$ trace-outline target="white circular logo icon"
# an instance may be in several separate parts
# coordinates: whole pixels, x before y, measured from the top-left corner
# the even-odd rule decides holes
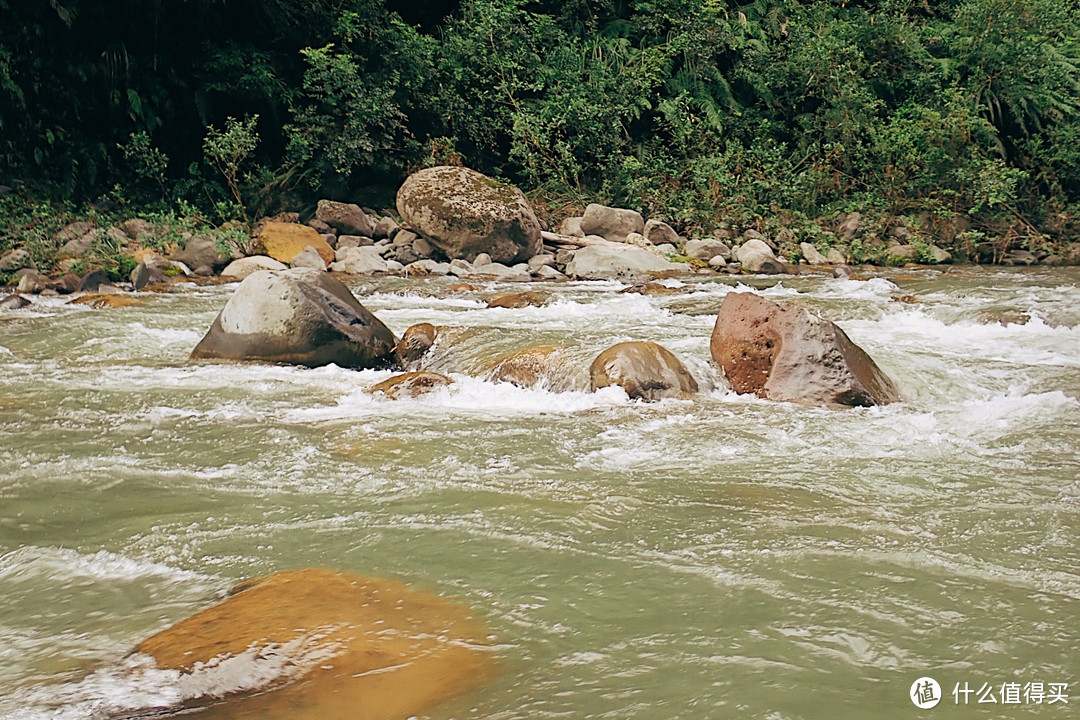
[[[927,709],[935,707],[941,701],[941,688],[937,681],[930,677],[921,677],[914,682],[911,687],[909,696],[914,704],[921,709]]]

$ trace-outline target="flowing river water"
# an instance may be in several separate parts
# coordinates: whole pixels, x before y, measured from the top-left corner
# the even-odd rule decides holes
[[[137,307],[97,310],[52,299],[0,317],[0,718],[96,718],[175,701],[174,677],[128,654],[138,641],[203,608],[240,579],[296,568],[320,567],[389,578],[468,603],[494,635],[500,670],[493,681],[430,711],[431,719],[909,718],[921,712],[951,717],[1075,717],[1080,688],[1080,276],[1075,269],[959,271],[898,271],[868,280],[684,277],[672,295],[617,294],[618,283],[572,283],[543,287],[555,300],[544,308],[486,309],[485,291],[535,289],[526,285],[480,285],[479,293],[450,293],[450,279],[351,281],[351,288],[397,334],[418,321],[449,327],[428,368],[453,375],[457,384],[418,398],[393,401],[363,392],[390,372],[188,363],[188,355],[236,286],[188,287],[177,293],[142,295]],[[834,411],[766,401],[729,392],[708,356],[708,336],[724,294],[749,287],[777,301],[803,303],[835,321],[897,380],[906,401],[885,407]],[[657,340],[681,357],[703,388],[695,399],[642,404],[613,389],[587,393],[587,363],[609,344],[628,339]],[[537,343],[567,347],[549,388],[524,389],[477,378],[493,358]],[[1069,703],[1001,703],[1002,685],[1069,683]],[[919,711],[908,694],[920,676],[934,676],[944,697],[935,711]],[[952,691],[967,684],[973,691],[990,684],[998,705]]]

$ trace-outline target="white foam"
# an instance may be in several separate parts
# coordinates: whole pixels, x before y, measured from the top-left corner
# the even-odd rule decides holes
[[[208,583],[208,576],[145,560],[138,560],[104,550],[88,554],[65,548],[26,546],[0,556],[0,580],[11,582],[23,581],[42,577],[52,580],[90,579],[96,581],[114,581],[133,580],[150,577],[177,582],[190,582]]]
[[[331,407],[294,409],[286,412],[282,420],[288,422],[306,422],[393,416],[398,417],[411,417],[421,414],[443,417],[447,415],[499,420],[514,417],[554,414],[570,414],[597,409],[623,406],[630,402],[622,388],[609,387],[596,392],[552,392],[537,388],[523,388],[507,383],[494,383],[463,375],[453,375],[454,384],[416,397],[394,400],[358,389],[340,397],[337,404]],[[381,373],[376,379],[390,377],[390,373]]]

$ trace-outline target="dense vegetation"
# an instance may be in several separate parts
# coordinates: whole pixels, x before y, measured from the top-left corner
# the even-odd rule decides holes
[[[626,0],[399,2],[388,0],[0,0],[0,183],[77,201],[104,198],[123,207],[158,202],[196,212],[215,222],[304,207],[319,196],[386,204],[405,173],[424,165],[457,161],[518,182],[540,202],[556,208],[594,200],[631,205],[685,228],[711,229],[719,221],[762,226],[784,223],[813,234],[819,221],[855,209],[880,218],[904,215],[953,228],[948,239],[976,243],[990,236],[1019,244],[1074,237],[1080,206],[1080,40],[1074,0]]]

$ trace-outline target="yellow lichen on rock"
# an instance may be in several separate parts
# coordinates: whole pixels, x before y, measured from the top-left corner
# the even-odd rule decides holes
[[[307,247],[314,247],[327,265],[335,261],[335,252],[321,235],[311,227],[295,223],[267,222],[258,235],[258,243],[265,251],[266,255],[280,262],[288,264]]]

